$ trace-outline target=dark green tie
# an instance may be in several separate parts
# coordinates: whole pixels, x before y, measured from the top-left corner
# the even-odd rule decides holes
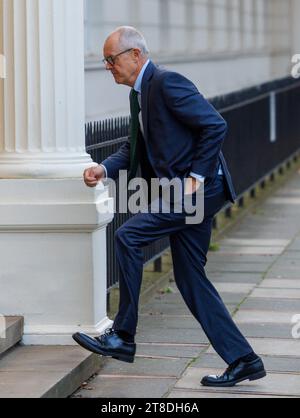
[[[135,177],[139,163],[138,158],[138,145],[139,123],[139,118],[140,108],[138,100],[138,93],[133,89],[131,90],[130,99],[131,118],[130,133],[131,137],[130,144],[130,169],[128,181]]]

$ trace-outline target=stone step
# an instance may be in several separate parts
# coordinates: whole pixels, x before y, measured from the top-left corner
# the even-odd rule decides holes
[[[73,394],[82,384],[99,370],[103,364],[103,357],[89,352],[77,346],[25,346],[19,345],[5,354],[0,360],[0,398],[66,398]]]
[[[10,316],[6,317],[4,316],[0,316],[0,357],[7,351],[21,341],[23,333],[24,322],[23,317],[18,316],[14,317]]]

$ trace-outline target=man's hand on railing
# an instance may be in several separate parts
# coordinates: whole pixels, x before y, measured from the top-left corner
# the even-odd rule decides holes
[[[99,165],[100,166],[88,168],[84,172],[84,176],[83,174],[85,184],[89,187],[96,187],[99,181],[105,179],[106,174],[103,166]]]

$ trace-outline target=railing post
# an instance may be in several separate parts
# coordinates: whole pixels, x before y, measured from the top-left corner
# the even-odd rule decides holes
[[[266,185],[266,184],[265,180],[262,180],[260,184],[261,189],[265,189]]]
[[[218,226],[217,217],[214,217],[213,221],[212,226],[214,230],[218,229]]]
[[[256,197],[256,188],[255,187],[251,189],[250,193],[250,197],[253,199],[257,198]]]
[[[154,272],[162,272],[162,257],[158,257],[160,258],[155,259],[154,264]]]
[[[225,214],[226,218],[231,218],[232,216],[232,209],[233,208],[229,207],[225,210]]]
[[[107,294],[107,312],[110,312],[111,304],[111,296],[109,291]]]
[[[238,201],[238,206],[239,208],[243,208],[244,206],[245,200],[244,202],[244,197],[241,197]]]

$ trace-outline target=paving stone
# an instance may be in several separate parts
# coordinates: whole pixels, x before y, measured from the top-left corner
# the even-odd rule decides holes
[[[266,276],[266,279],[296,279],[300,280],[300,273],[299,269],[292,270],[280,269],[273,269],[269,270]]]
[[[277,339],[265,338],[249,338],[248,340],[250,344],[253,348],[256,353],[262,355],[287,356],[300,358],[300,340]],[[206,353],[215,353],[214,349],[210,346]]]
[[[278,239],[254,239],[230,238],[226,238],[222,240],[222,248],[224,245],[235,246],[273,246],[284,247],[290,244],[290,240]]]
[[[98,375],[88,386],[93,390],[81,390],[75,393],[72,397],[97,398],[162,398],[172,388],[176,381],[176,378],[146,378],[133,376],[131,377],[126,375],[122,376],[116,376]]]
[[[291,358],[279,357],[267,356],[263,356],[263,360],[265,365],[266,370],[270,371],[271,372],[281,372],[299,374],[300,370],[300,358]]]
[[[284,253],[279,259],[280,262],[294,262],[299,263],[299,256],[300,250],[294,250],[289,247],[288,248]]]
[[[267,279],[271,279],[290,280],[300,280],[300,275],[298,270],[293,271],[279,270],[269,270],[265,277]]]
[[[169,398],[176,398],[180,399],[193,398],[202,398],[206,399],[213,398],[223,398],[221,399],[230,398],[276,398],[276,399],[280,397],[281,398],[282,396],[257,395],[253,395],[228,393],[209,392],[203,390],[202,392],[194,390],[172,390],[168,396],[166,397]],[[292,397],[287,396],[283,398],[290,398]]]
[[[268,203],[271,205],[284,205],[282,206],[291,205],[296,205],[296,206],[300,205],[300,198],[294,197],[287,198],[287,197],[282,198],[280,197],[269,198]]]
[[[168,343],[174,343],[187,344],[185,343],[200,344],[207,343],[208,341],[206,336],[199,326],[199,329],[179,329],[178,332],[174,332],[174,329],[170,329],[158,328],[153,326],[143,330],[139,330],[136,339],[137,342],[152,343],[157,343],[161,342]]]
[[[270,271],[274,272],[276,275],[279,274],[284,274],[284,276],[288,276],[288,274],[294,274],[298,272],[299,274],[299,265],[294,264],[290,263],[288,264],[280,262],[278,263],[273,265]]]
[[[295,257],[299,256],[300,250],[298,249],[296,249],[289,247],[288,248],[285,252],[284,255],[287,259],[292,258],[294,259]]]
[[[205,352],[204,352],[192,363],[192,367],[199,368],[216,368],[225,370],[228,366],[225,362],[219,355],[215,354],[209,354]]]
[[[203,345],[197,344],[193,345],[188,343],[186,344],[173,344],[169,343],[161,344],[157,344],[137,343],[137,356],[150,357],[170,357],[174,358],[178,357],[191,359],[199,356],[202,352],[208,348],[208,344],[201,344]]]
[[[156,302],[149,303],[140,308],[140,318],[144,315],[148,314],[149,315],[167,314],[170,315],[185,315],[189,316],[190,312],[182,299],[181,303],[162,303],[158,301]]]
[[[267,311],[263,311],[255,310],[257,311],[250,310],[240,309],[236,314],[234,318],[236,322],[240,324],[247,323],[265,323],[288,324],[292,324],[292,317],[298,312],[285,312]]]
[[[279,235],[286,239],[293,240],[295,233],[295,226],[278,226],[280,221],[275,218],[273,224],[269,225],[257,225],[255,224],[251,226],[247,225],[247,226],[241,228],[240,232],[235,232],[236,235],[240,235],[241,237],[248,236],[249,238],[258,239],[262,238],[277,239]]]
[[[300,251],[300,239],[297,239],[293,241],[291,245],[290,245],[288,249],[291,250],[295,250]]]
[[[175,284],[171,284],[168,289],[170,289],[169,292],[167,292],[159,294],[159,292],[153,299],[153,303],[154,301],[158,301],[161,303],[182,303],[183,301],[183,299]]]
[[[237,304],[242,302],[248,294],[246,293],[231,293],[221,292],[220,295],[223,301],[226,305],[229,304]]]
[[[246,283],[257,284],[261,282],[262,278],[262,274],[260,273],[255,273],[249,272],[251,273],[233,272],[213,272],[208,274],[208,278],[214,283],[219,283],[217,282],[224,283],[230,282],[233,283]]]
[[[148,375],[155,376],[174,377],[179,378],[185,368],[190,361],[190,359],[186,358],[166,358],[162,359],[156,358],[136,357],[133,364],[126,363],[110,359],[106,362],[101,369],[101,374],[108,375],[126,375],[143,376]]]
[[[214,284],[218,292],[223,293],[221,292],[238,293],[243,293],[247,294],[251,292],[253,290],[254,286],[253,284],[245,283],[217,283],[215,284]]]
[[[186,316],[164,315],[150,315],[148,316],[140,316],[139,323],[139,330],[146,330],[153,326],[154,322],[157,328],[177,329],[180,333],[180,329],[184,328],[189,329],[200,329],[200,323],[190,315]]]
[[[191,313],[188,308],[183,306],[179,306],[175,304],[166,304],[162,305],[158,303],[151,305],[153,304],[148,305],[147,309],[142,309],[139,315],[139,328],[143,327],[143,318],[150,318],[146,320],[151,322],[151,317],[153,317],[152,322],[157,323],[157,326],[161,326],[160,320],[164,317],[169,317],[172,321],[172,317],[181,317],[186,318],[193,317]],[[231,312],[235,311],[239,305],[239,302],[234,304],[226,304],[227,309]]]
[[[268,311],[266,310],[286,312],[296,311],[296,312],[300,311],[300,306],[298,300],[279,299],[253,298],[249,298],[241,305],[243,309],[252,310],[263,310]]]
[[[282,254],[285,248],[286,247],[282,247],[260,246],[252,246],[234,247],[230,247],[228,246],[220,249],[220,254],[241,254],[266,255],[278,255]]]
[[[183,304],[184,305],[185,304],[180,293],[175,291],[173,292],[175,293],[165,294],[162,296],[158,296],[154,298],[153,302],[158,302],[158,300],[161,304],[168,303],[179,304],[179,306]],[[221,296],[224,302],[230,304],[234,304],[239,303],[245,298],[248,293],[237,293],[221,292]]]
[[[255,338],[253,337],[260,338],[271,338],[288,339],[292,339],[292,325],[286,324],[259,323],[251,323],[253,324],[245,323],[242,324],[238,323],[239,328],[245,337],[250,338],[250,337]]]
[[[251,382],[246,381],[239,384],[232,388],[221,388],[215,389],[215,393],[233,393],[238,394],[242,393],[246,394],[275,395],[293,396],[300,397],[300,378],[299,374],[290,374],[269,373],[266,378]],[[175,388],[178,389],[193,389],[201,391],[208,391],[207,388],[200,387],[200,381],[204,375],[220,375],[225,370],[212,368],[212,369],[189,367],[181,379],[176,383]]]
[[[270,265],[279,258],[278,257],[277,255],[248,255],[242,254],[232,255],[228,261],[228,255],[221,254],[220,255],[218,251],[214,252],[209,252],[208,257],[208,262],[214,262],[219,263],[221,262],[226,263],[230,260],[230,263],[252,263]]]
[[[268,288],[272,288],[291,289],[300,289],[300,280],[294,279],[295,280],[285,279],[265,279],[259,286],[259,287]]]
[[[296,255],[293,257],[286,258],[284,253],[284,255],[279,257],[277,260],[273,265],[273,267],[280,268],[299,268],[300,264],[300,260],[298,256]]]
[[[249,298],[265,298],[286,299],[299,299],[299,303],[300,301],[300,288],[299,290],[291,289],[274,289],[256,288],[252,293]]]
[[[222,272],[229,273],[233,272],[242,273],[258,273],[260,274],[265,272],[269,267],[269,263],[232,263],[228,262],[220,263],[215,263],[211,262],[213,263],[208,263],[206,267],[206,270],[208,274],[215,272]],[[230,258],[230,256],[226,257]]]

